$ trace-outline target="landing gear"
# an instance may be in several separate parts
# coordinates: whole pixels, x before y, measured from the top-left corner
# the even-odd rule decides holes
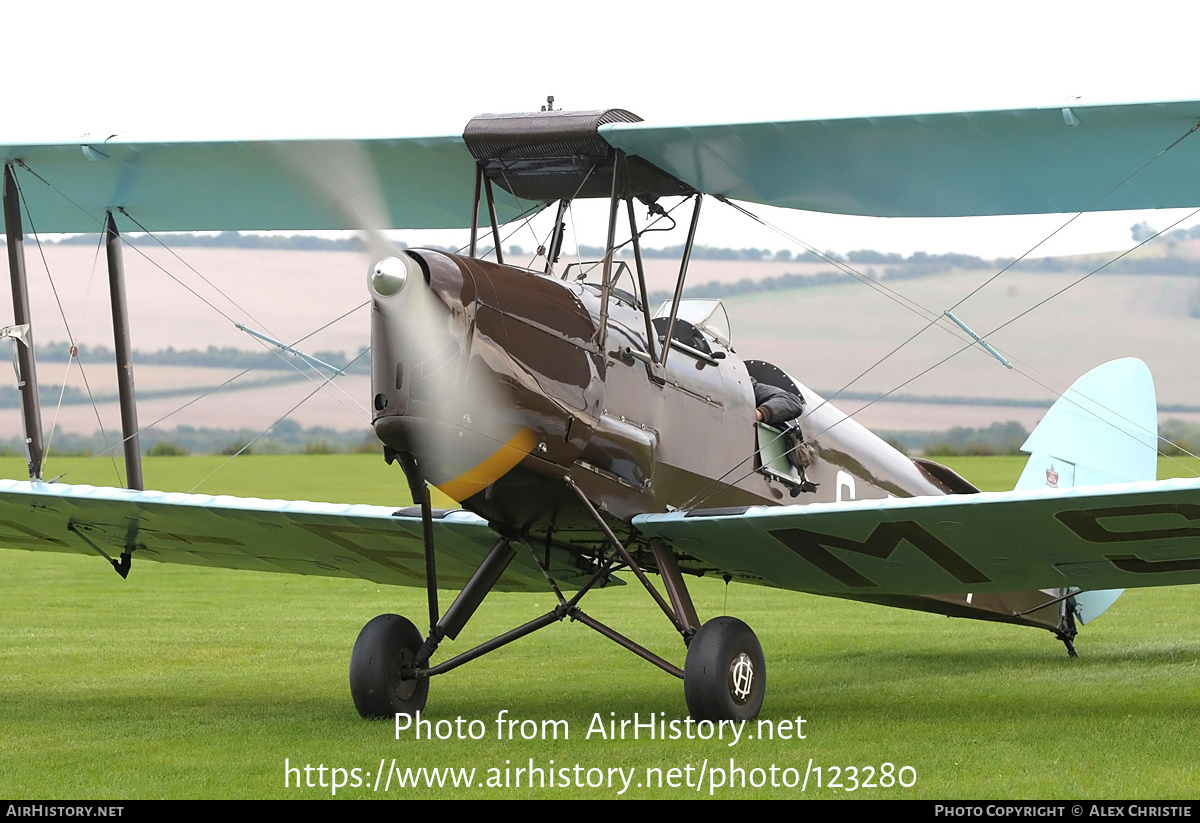
[[[1067,599],[1060,627],[1055,633],[1057,638],[1064,643],[1069,657],[1076,658],[1078,654],[1073,643],[1074,639],[1077,635],[1077,629],[1075,619],[1075,604],[1073,599]]]
[[[684,682],[685,699],[694,720],[743,721],[757,717],[765,697],[765,661],[761,645],[751,629],[738,619],[721,616],[701,626],[673,550],[657,538],[647,541],[670,601],[664,599],[582,490],[567,480],[615,551],[610,553],[587,548],[596,568],[570,600],[564,596],[545,560],[525,536],[500,536],[444,614],[439,617],[436,600],[437,584],[433,558],[432,520],[427,491],[413,482],[413,498],[423,497],[422,512],[426,552],[426,584],[432,629],[426,639],[409,620],[391,613],[374,618],[360,632],[351,656],[350,683],[355,707],[364,718],[389,718],[399,713],[412,715],[426,707],[430,678],[442,674],[527,635],[565,619],[580,622]],[[430,660],[442,639],[455,639],[488,593],[494,588],[516,553],[511,544],[513,539],[527,547],[558,601],[552,610],[450,659],[431,665]],[[579,602],[587,592],[610,577],[615,568],[630,568],[690,647],[683,670],[581,611]],[[416,476],[415,465],[407,465],[406,473]]]
[[[717,617],[700,626],[689,646],[684,667],[684,691],[689,712],[694,719],[743,721],[755,718],[761,709],[765,694],[765,661],[761,645],[752,630],[740,620],[730,617]]]
[[[401,675],[403,668],[412,666],[423,643],[423,636],[409,620],[393,613],[378,616],[367,623],[361,631],[353,647],[350,664],[350,686],[355,707],[363,718],[391,718],[397,713],[412,715],[424,708],[428,696],[429,682],[427,678],[404,679]]]

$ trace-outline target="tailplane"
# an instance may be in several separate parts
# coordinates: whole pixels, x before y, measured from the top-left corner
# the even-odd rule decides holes
[[[1030,458],[1015,488],[1019,490],[1101,485],[1157,479],[1157,404],[1152,377],[1147,366],[1139,359],[1127,358],[1106,363],[1083,375],[1055,403],[1021,448]],[[1123,590],[1080,592],[1073,597],[1075,618],[1085,624],[1096,618],[1119,597]]]

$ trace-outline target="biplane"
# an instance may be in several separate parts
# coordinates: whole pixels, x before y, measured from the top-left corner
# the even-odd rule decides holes
[[[1049,630],[1072,652],[1078,624],[1097,617],[1125,587],[1200,583],[1200,480],[1156,482],[1157,416],[1152,380],[1144,364],[1129,359],[1098,367],[1065,392],[1025,444],[1031,458],[1014,492],[984,494],[945,466],[899,453],[774,363],[740,359],[723,305],[686,296],[688,264],[705,198],[842,214],[885,216],[966,216],[1195,206],[1200,193],[1200,101],[696,126],[657,126],[619,109],[478,116],[459,135],[358,141],[96,142],[3,146],[7,245],[14,292],[14,337],[30,457],[30,480],[0,482],[0,543],[8,547],[102,555],[123,575],[141,560],[355,578],[427,590],[429,629],[393,613],[369,620],[353,645],[349,672],[353,703],[365,718],[423,709],[431,679],[563,619],[582,623],[683,681],[688,710],[698,719],[749,719],[761,710],[767,681],[764,651],[748,624],[728,615],[701,620],[686,581],[703,576]],[[373,423],[385,459],[402,470],[416,505],[400,509],[213,497],[142,490],[118,226],[127,216],[156,231],[356,229],[369,237]],[[118,360],[129,489],[45,484],[23,248],[23,208],[44,232],[106,232]],[[594,589],[634,581],[656,602],[687,648],[681,668],[584,612],[580,601]],[[472,649],[435,663],[442,642],[456,638],[490,590],[552,591],[553,609]],[[673,295],[662,307],[650,306],[641,250],[643,233],[680,207],[688,225]],[[587,197],[609,204],[604,252],[597,261],[560,261],[566,212]],[[539,211],[554,217],[533,269],[504,261],[500,226]],[[469,228],[466,253],[392,247],[385,228]],[[794,420],[757,422],[757,385],[800,399],[804,413]],[[459,502],[457,510],[434,510],[430,486]],[[443,611],[438,586],[460,590]]]

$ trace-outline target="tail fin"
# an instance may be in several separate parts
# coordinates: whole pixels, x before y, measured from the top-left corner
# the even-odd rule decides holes
[[[1087,486],[1157,479],[1157,407],[1153,381],[1148,367],[1138,359],[1128,358],[1101,365],[1081,377],[1055,403],[1021,448],[1031,456],[1016,486],[1017,491],[1051,487]],[[1074,597],[1076,617],[1083,623],[1088,623],[1112,605],[1124,590],[1081,592]]]

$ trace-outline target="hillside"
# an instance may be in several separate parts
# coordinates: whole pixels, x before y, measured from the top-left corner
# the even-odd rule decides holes
[[[986,338],[1017,367],[1010,371],[976,346],[950,357],[966,345],[963,334],[930,328],[851,386],[852,397],[875,396],[891,391],[948,356],[948,361],[900,388],[896,394],[935,398],[993,399],[1016,405],[959,406],[882,402],[862,413],[860,420],[869,426],[904,429],[940,429],[955,425],[981,426],[1014,418],[1030,428],[1059,391],[1084,372],[1107,360],[1131,356],[1145,360],[1155,376],[1160,407],[1200,407],[1196,368],[1190,353],[1200,341],[1200,320],[1189,315],[1188,302],[1200,287],[1200,277],[1152,275],[1096,275]],[[742,356],[773,360],[819,391],[840,389],[928,323],[860,283],[740,296],[726,300],[734,326],[734,343]],[[1078,279],[1082,271],[1055,273],[1012,272],[956,309],[954,313],[983,335]],[[955,273],[904,282],[897,287],[908,298],[937,312],[950,307],[992,273],[985,271]],[[1195,419],[1195,412],[1170,411],[1166,416]],[[849,412],[863,402],[846,400],[838,405]]]
[[[1164,416],[1199,421],[1200,394],[1190,353],[1200,341],[1200,319],[1190,315],[1200,292],[1200,278],[1190,273],[1200,239],[1143,250],[1083,282],[989,338],[1019,366],[1011,372],[975,347],[898,390],[898,395],[926,399],[964,398],[974,405],[884,401],[862,412],[859,420],[875,428],[933,430],[1015,420],[1030,428],[1054,397],[1042,384],[1068,383],[1093,366],[1115,357],[1136,356],[1147,361],[1157,379]],[[357,351],[368,342],[364,256],[356,252],[191,247],[178,250],[179,259],[162,250],[141,245],[125,254],[134,342],[138,351],[231,347],[273,355],[232,324],[240,321],[310,351]],[[688,279],[692,291],[749,281],[749,292],[724,298],[733,322],[733,341],[739,355],[773,361],[819,392],[836,391],[924,326],[925,321],[868,286],[840,274],[827,262],[718,260],[694,259]],[[147,365],[137,370],[138,388],[148,392],[138,409],[143,426],[164,418],[163,426],[266,427],[289,411],[300,425],[362,430],[368,422],[369,379],[363,374],[338,379],[339,389],[312,393],[316,385],[302,377],[249,390],[216,393],[183,408],[185,395],[150,398],[149,392],[167,388],[214,387],[241,370]],[[103,262],[88,245],[48,245],[43,248],[62,304],[61,314],[35,249],[30,250],[30,280],[39,343],[67,340],[62,314],[70,320],[76,341],[91,346],[112,345]],[[1098,266],[1097,257],[1024,262],[954,310],[978,332],[985,334]],[[901,267],[887,261],[852,265],[915,302],[940,314],[996,272],[992,262],[940,272],[947,266]],[[853,385],[837,405],[848,411],[904,382],[961,347],[960,336],[931,328]],[[96,414],[86,405],[64,406],[57,413],[59,428],[88,433],[97,429]],[[649,259],[649,289],[665,290],[677,271],[675,261]],[[94,394],[111,393],[116,382],[110,366],[95,363],[87,373]],[[752,284],[802,274],[820,285],[755,292]],[[39,376],[44,390],[63,386],[66,363],[46,363]],[[0,409],[2,431],[20,431],[19,411]],[[118,428],[115,402],[100,406],[105,427]],[[279,377],[282,372],[255,370],[233,384]],[[66,374],[66,385],[86,389],[77,368]],[[1122,269],[1167,269],[1171,274],[1107,272]],[[47,430],[57,411],[45,408]]]

